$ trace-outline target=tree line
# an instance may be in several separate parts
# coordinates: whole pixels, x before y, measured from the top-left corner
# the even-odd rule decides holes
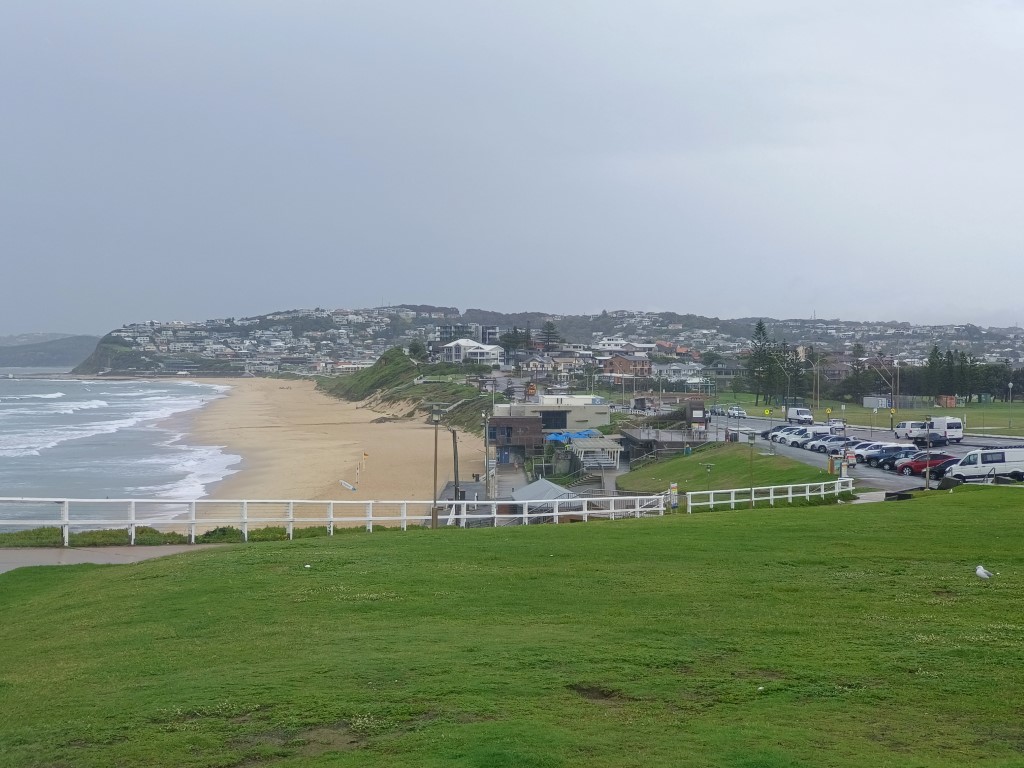
[[[1024,390],[1024,371],[1013,369],[1008,360],[995,363],[985,362],[963,351],[941,350],[934,344],[925,366],[899,366],[877,354],[872,355],[859,343],[852,347],[849,374],[844,378],[832,383],[821,372],[832,360],[828,354],[808,347],[802,357],[784,341],[769,338],[765,324],[759,320],[753,333],[751,352],[747,362],[746,387],[755,394],[755,402],[776,403],[815,395],[816,386],[818,396],[833,399],[859,400],[866,395],[961,396],[971,402],[983,394],[991,394],[995,399],[1006,400],[1011,392],[1010,381],[1019,396]]]

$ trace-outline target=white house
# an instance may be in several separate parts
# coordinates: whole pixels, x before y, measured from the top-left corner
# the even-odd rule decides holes
[[[490,365],[499,365],[503,362],[504,352],[503,348],[497,345],[487,345],[468,339],[462,338],[449,343],[442,347],[443,361],[447,363],[458,363],[469,362]]]

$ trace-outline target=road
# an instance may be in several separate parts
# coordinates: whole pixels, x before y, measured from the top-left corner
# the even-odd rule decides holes
[[[924,488],[924,477],[907,477],[891,472],[859,464],[851,472],[859,487],[868,487],[888,491],[900,491]],[[964,440],[959,444],[933,449],[961,457],[973,448],[1022,444],[1021,439],[1012,437],[965,435]],[[727,427],[740,427],[753,429],[759,432],[781,423],[779,419],[753,418],[736,419],[725,417],[712,417],[712,425],[722,436]],[[813,466],[825,468],[828,462],[828,456],[799,448],[772,444],[775,452]],[[891,430],[867,426],[848,426],[846,432],[848,436],[863,439],[875,439],[879,441],[904,442],[895,440]],[[769,443],[761,442],[755,445],[760,449],[767,450]]]

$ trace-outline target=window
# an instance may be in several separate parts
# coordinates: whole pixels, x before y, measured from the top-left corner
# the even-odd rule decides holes
[[[987,452],[981,454],[981,464],[990,464],[1005,463],[1005,456],[1004,452]]]
[[[568,411],[545,411],[540,413],[542,422],[542,429],[547,430],[563,430],[567,429],[567,422]]]
[[[978,463],[978,454],[969,454],[961,460],[960,464],[964,466],[976,466]]]

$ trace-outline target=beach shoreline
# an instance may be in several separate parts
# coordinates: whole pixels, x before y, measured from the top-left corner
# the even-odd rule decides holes
[[[383,501],[388,500],[431,500],[434,466],[435,428],[421,418],[396,418],[358,403],[336,399],[316,390],[314,381],[290,379],[227,378],[196,380],[231,387],[225,395],[210,402],[194,414],[186,441],[195,444],[220,446],[226,452],[243,457],[227,476],[208,487],[206,499]],[[483,443],[480,437],[459,432],[459,476],[483,472]],[[455,476],[451,441],[446,429],[437,454],[438,491]],[[351,491],[342,481],[356,489]]]

